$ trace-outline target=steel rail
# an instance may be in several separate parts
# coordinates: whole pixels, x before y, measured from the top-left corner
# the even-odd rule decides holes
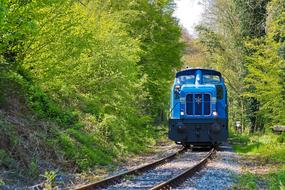
[[[188,178],[192,176],[203,167],[205,166],[207,162],[216,152],[216,151],[213,147],[201,161],[192,167],[186,170],[172,178],[167,181],[166,181],[154,186],[155,187],[150,188],[150,190],[169,190],[180,185]]]
[[[97,182],[89,184],[76,188],[74,189],[77,190],[89,190],[105,188],[111,185],[118,183],[127,176],[134,175],[150,170],[160,165],[162,165],[173,160],[177,156],[183,153],[188,149],[186,148],[182,148],[184,149],[181,149],[175,153],[171,154],[171,155],[156,161],[131,170],[126,172],[121,173],[107,178]]]

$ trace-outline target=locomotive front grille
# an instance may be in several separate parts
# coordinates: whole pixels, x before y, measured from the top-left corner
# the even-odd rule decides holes
[[[191,93],[186,95],[186,111],[187,115],[210,115],[211,111],[210,96],[211,98],[210,94],[200,93]]]

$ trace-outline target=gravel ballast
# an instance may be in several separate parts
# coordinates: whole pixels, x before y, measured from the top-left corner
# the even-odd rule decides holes
[[[212,160],[208,162],[207,166],[195,175],[187,180],[177,188],[174,189],[179,190],[217,190],[233,189],[236,174],[240,174],[241,170],[241,167],[238,162],[238,154],[234,153],[230,146],[226,145],[220,147],[216,154],[216,157]]]
[[[138,176],[134,176],[130,179],[126,179],[122,182],[118,184],[111,186],[105,189],[112,190],[122,190],[141,189],[139,190],[147,189],[162,182],[167,180],[180,173],[186,169],[189,168],[194,165],[204,157],[207,153],[208,152],[193,152],[189,151],[181,155],[176,159],[170,162],[158,167],[153,170],[144,173]]]

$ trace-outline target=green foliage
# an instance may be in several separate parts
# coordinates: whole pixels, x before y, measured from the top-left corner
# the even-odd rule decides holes
[[[285,8],[281,6],[278,11],[284,12],[279,15],[275,15],[276,10],[272,8],[281,3],[278,1],[271,1],[268,6],[268,14],[270,15],[267,22],[267,29],[268,31],[266,37],[262,39],[257,39],[252,41],[248,43],[247,47],[253,53],[247,58],[248,62],[247,66],[248,74],[245,79],[247,87],[250,91],[244,95],[249,96],[256,98],[260,103],[260,108],[257,113],[268,127],[274,124],[281,124],[285,123],[284,112],[285,105],[284,92],[284,69],[285,61],[280,54],[280,50],[284,45],[284,41],[279,39],[283,39],[285,35],[283,28],[284,28],[285,14],[284,15]]]
[[[0,177],[0,186],[5,185],[5,184],[4,180]]]
[[[239,28],[242,36],[249,37],[260,37],[264,35],[265,35],[265,28],[264,24],[266,20],[266,6],[269,1],[270,0],[233,0],[237,14],[239,24]]]
[[[238,176],[238,185],[235,186],[234,189],[242,189],[253,190],[258,189],[257,186],[258,177],[250,173],[246,173],[240,176]]]
[[[270,127],[277,124],[285,124],[285,95],[285,82],[284,78],[285,74],[284,50],[285,44],[284,29],[285,17],[285,7],[284,0],[215,0],[209,2],[203,24],[197,28],[199,35],[199,42],[206,48],[206,61],[205,66],[212,67],[221,71],[226,80],[229,91],[229,112],[230,126],[235,129],[231,136],[231,141],[235,143],[234,148],[237,152],[255,156],[262,161],[279,164],[283,165],[285,156],[284,135],[273,135],[269,133]],[[256,189],[260,188],[260,181],[266,181],[268,189],[284,189],[284,169],[281,168],[271,174],[267,174],[263,176],[258,176],[248,173],[241,176],[238,181],[237,189]],[[241,121],[241,129],[235,128],[235,121]],[[240,131],[244,134],[235,134]],[[252,136],[247,136],[248,132]]]
[[[182,66],[181,58],[184,46],[180,41],[181,34],[181,30],[176,20],[172,16],[174,9],[174,4],[172,0],[162,1],[159,0],[151,2],[147,1],[139,1],[135,3],[133,1],[125,0],[123,6],[130,6],[132,12],[130,12],[136,16],[131,15],[128,11],[127,22],[131,26],[128,31],[130,32],[131,36],[139,39],[141,52],[138,64],[140,66],[142,73],[146,76],[144,85],[143,86],[144,90],[148,92],[147,97],[147,103],[144,107],[144,111],[154,118],[159,122],[164,119],[161,115],[166,109],[169,97],[168,98],[170,84],[173,78],[173,70]],[[118,4],[113,3],[116,9],[122,10],[122,6],[117,7]]]
[[[249,139],[246,144],[239,145],[235,145],[233,146],[235,150],[236,151],[240,153],[246,153],[252,155],[257,155],[259,156],[266,161],[273,162],[280,162],[280,163],[284,162],[285,151],[285,147],[284,142],[279,140],[283,137],[280,135],[261,135],[263,136],[257,135],[253,135],[247,138],[249,138]]]
[[[130,153],[139,153],[148,149],[160,137],[150,124],[155,120],[161,122],[163,113],[167,108],[169,86],[174,74],[174,69],[181,66],[180,58],[183,51],[183,45],[180,41],[181,31],[176,20],[172,16],[174,8],[171,0],[162,0],[152,1],[144,0],[135,2],[131,0],[115,1],[80,1],[66,0],[61,1],[47,0],[37,1],[0,1],[0,73],[7,83],[7,89],[11,89],[8,84],[17,83],[17,89],[25,101],[20,103],[26,105],[27,117],[35,117],[39,120],[48,120],[54,122],[54,126],[32,129],[43,138],[42,143],[51,150],[55,156],[63,156],[67,161],[66,166],[74,164],[76,169],[85,170],[97,164],[104,165],[111,163]],[[13,96],[14,92],[0,93],[0,101],[9,104],[9,96]],[[37,167],[36,161],[29,160],[31,164],[27,167],[33,172]],[[17,146],[21,147],[21,139],[16,131],[14,135],[18,141]],[[0,84],[4,80],[0,77]],[[157,119],[157,115],[162,116]]]
[[[250,138],[248,135],[242,134],[238,134],[233,132],[233,131],[229,134],[230,136],[230,140],[235,143],[238,143],[245,144],[249,142],[250,142]]]
[[[243,153],[255,152],[258,148],[259,150],[260,144],[258,143],[251,143],[245,146],[243,145],[234,145],[233,147],[236,152]]]
[[[0,166],[2,167],[6,167],[8,168],[12,165],[13,161],[13,160],[10,156],[5,150],[1,149],[0,150]]]
[[[56,176],[56,172],[54,171],[45,171],[44,175],[42,176],[45,178],[44,189],[51,190],[53,189],[54,184]]]
[[[245,120],[244,116],[245,108],[245,102],[242,96],[244,83],[243,78],[245,74],[244,63],[243,39],[239,28],[240,26],[234,1],[222,0],[218,0],[210,2],[207,8],[208,12],[204,13],[207,15],[202,25],[201,25],[196,28],[198,32],[200,44],[204,46],[206,50],[205,57],[206,55],[206,61],[203,66],[216,69],[222,72],[224,78],[228,88],[229,104],[229,125],[231,126],[235,125],[235,121],[241,121],[241,125],[245,127]]]
[[[279,143],[285,143],[285,133],[282,133],[282,134],[278,136],[277,141]]]
[[[282,138],[282,135],[276,135],[270,134],[272,135],[253,135],[247,138],[249,139],[246,144],[238,145],[233,146],[236,152],[244,154],[253,156],[261,162],[266,163],[274,163],[280,165],[281,167],[275,168],[267,174],[258,174],[260,175],[250,173],[246,173],[239,176],[238,177],[237,189],[259,189],[261,184],[266,185],[268,189],[284,189],[285,175],[285,169],[282,165],[284,164],[285,151],[285,147],[284,142],[280,142],[280,138]]]
[[[208,63],[204,64],[222,71],[229,89],[229,111],[230,125],[234,126],[236,120],[241,121],[242,129],[241,131],[246,132],[264,131],[276,124],[284,124],[285,120],[284,115],[284,107],[285,103],[284,92],[284,67],[285,63],[284,56],[285,39],[284,34],[284,15],[285,9],[283,0],[272,0],[274,1],[262,0],[257,1],[249,0],[244,1],[236,0],[216,0],[209,3],[209,12],[205,13],[209,16],[203,22],[212,24],[197,26],[200,42],[205,48]]]
[[[239,176],[238,175],[237,182],[234,187],[234,189],[244,189],[253,190],[262,188],[260,187],[262,184],[262,187],[266,186],[266,189],[273,190],[284,190],[285,186],[284,187],[285,179],[285,170],[284,168],[280,168],[280,170],[273,172],[268,173],[270,174],[258,175],[250,173],[246,173]]]
[[[280,171],[271,173],[267,176],[269,177],[268,179],[269,189],[272,190],[278,189],[283,190],[285,189],[285,168],[283,167]]]
[[[29,174],[29,176],[33,178],[37,178],[38,177],[40,173],[39,168],[36,162],[33,160],[29,165],[29,170],[28,168]]]

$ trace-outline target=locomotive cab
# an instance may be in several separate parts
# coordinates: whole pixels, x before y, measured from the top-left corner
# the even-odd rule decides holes
[[[208,69],[187,69],[176,73],[176,77],[171,92],[171,115],[169,121],[169,138],[178,143],[185,145],[217,145],[228,140],[228,124],[227,101],[227,90],[220,72]]]

